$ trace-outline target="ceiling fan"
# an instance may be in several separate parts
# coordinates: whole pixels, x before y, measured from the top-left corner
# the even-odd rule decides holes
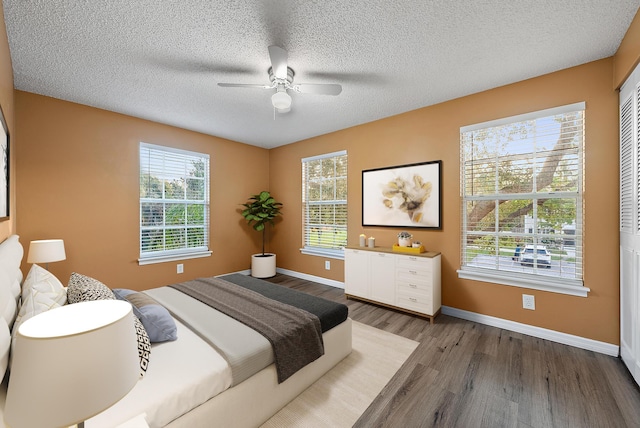
[[[296,92],[306,94],[339,95],[343,89],[340,84],[293,84],[295,72],[287,65],[288,55],[286,50],[276,45],[272,45],[268,47],[271,65],[268,71],[270,83],[269,85],[253,84],[218,83],[222,87],[236,87],[270,89],[277,89],[271,98],[273,106],[278,113],[286,113],[290,111],[292,99],[286,91],[291,90]]]

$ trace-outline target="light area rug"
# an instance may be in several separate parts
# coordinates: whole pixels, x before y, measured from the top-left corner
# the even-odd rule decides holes
[[[353,321],[352,327],[352,353],[348,356],[265,423],[261,428],[318,427],[351,427],[357,420],[416,348],[418,342]]]

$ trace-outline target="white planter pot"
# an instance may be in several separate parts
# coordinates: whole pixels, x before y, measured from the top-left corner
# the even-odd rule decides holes
[[[398,238],[398,245],[401,247],[410,247],[412,246],[412,242],[411,238]]]
[[[265,253],[263,257],[262,253],[261,253],[252,255],[251,270],[251,276],[257,278],[267,278],[275,276],[276,272],[276,255],[272,253]]]

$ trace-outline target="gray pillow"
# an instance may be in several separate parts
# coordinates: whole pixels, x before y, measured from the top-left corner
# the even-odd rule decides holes
[[[146,294],[126,289],[114,289],[113,292],[117,299],[124,300],[132,304],[134,313],[140,320],[144,326],[149,336],[151,343],[169,341],[173,341],[177,339],[177,327],[169,311],[152,298]]]

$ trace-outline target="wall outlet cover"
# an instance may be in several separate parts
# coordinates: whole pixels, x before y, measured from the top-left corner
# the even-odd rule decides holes
[[[522,295],[523,307],[524,309],[535,310],[535,296],[531,295],[524,294]]]

